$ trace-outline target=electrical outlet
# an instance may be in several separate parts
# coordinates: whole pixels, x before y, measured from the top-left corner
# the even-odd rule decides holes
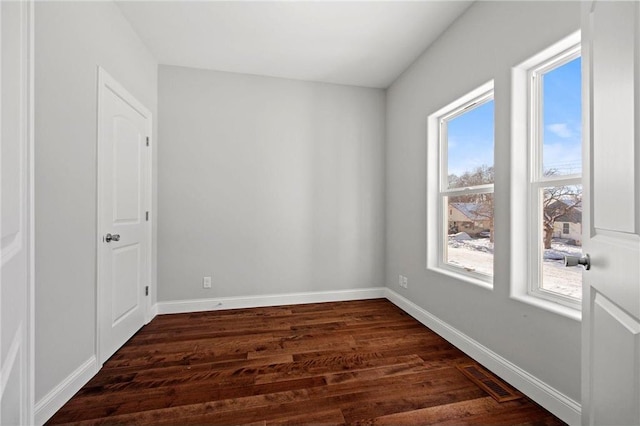
[[[212,286],[212,278],[210,277],[204,277],[203,280],[203,288],[211,288]]]
[[[408,279],[407,277],[403,275],[399,275],[398,285],[401,287],[406,288],[408,288]]]

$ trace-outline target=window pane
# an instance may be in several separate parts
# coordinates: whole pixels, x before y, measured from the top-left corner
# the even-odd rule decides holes
[[[544,74],[542,78],[543,90],[543,124],[543,175],[558,175],[581,174],[582,168],[582,154],[581,85],[581,58],[577,58]]]
[[[564,266],[564,256],[582,256],[582,185],[570,185],[566,186],[547,187],[542,190],[543,207],[542,222],[542,280],[541,287],[545,290],[581,300],[582,294],[582,267],[576,267],[568,268]]]
[[[481,184],[490,184],[494,182],[493,166],[494,162],[494,101],[491,100],[480,105],[473,107],[461,114],[447,121],[447,162],[448,188],[466,187]]]
[[[472,271],[493,276],[493,193],[487,193],[450,197],[444,197],[445,201],[448,232],[448,243],[445,255],[444,262],[450,265],[458,267],[468,271]]]

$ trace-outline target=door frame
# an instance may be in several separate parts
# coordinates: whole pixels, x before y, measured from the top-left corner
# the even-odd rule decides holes
[[[149,218],[145,225],[147,249],[146,255],[147,267],[147,282],[149,293],[143,302],[144,320],[145,325],[152,319],[151,310],[151,296],[155,291],[155,285],[152,272],[153,246],[153,216],[152,211],[153,197],[153,140],[152,136],[153,128],[153,117],[151,112],[103,68],[98,65],[97,72],[98,89],[97,98],[97,127],[96,160],[97,164],[96,187],[96,287],[96,320],[95,351],[99,369],[102,366],[101,330],[103,320],[100,315],[102,302],[101,291],[104,284],[101,280],[101,261],[104,248],[102,240],[102,213],[103,203],[102,174],[103,168],[101,159],[102,131],[101,115],[105,90],[110,90],[129,104],[146,119],[146,132],[149,142],[145,156],[147,167],[145,179],[145,189],[146,202],[145,210],[149,212]]]

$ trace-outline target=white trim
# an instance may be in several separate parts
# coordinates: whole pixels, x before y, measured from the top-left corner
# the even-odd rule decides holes
[[[158,308],[158,304],[153,304],[150,309],[150,321],[154,319],[159,313]]]
[[[26,26],[27,62],[26,66],[28,75],[26,100],[27,121],[27,158],[28,176],[27,189],[28,193],[27,218],[28,231],[27,248],[28,253],[27,264],[28,271],[26,341],[26,354],[27,358],[26,373],[27,404],[26,419],[28,424],[34,424],[35,418],[35,110],[35,7],[34,0],[28,0],[25,15]]]
[[[565,422],[572,424],[579,424],[581,420],[581,404],[562,393],[473,339],[387,287],[384,296],[390,301],[441,336],[449,342],[492,371]]]
[[[35,405],[35,424],[42,425],[48,420],[76,393],[99,371],[99,367],[96,356],[92,356],[87,360],[61,382],[39,401]]]
[[[360,300],[385,297],[385,287],[380,287],[370,288],[314,292],[293,293],[237,297],[227,297],[207,299],[182,300],[158,302],[152,309],[159,314],[187,313],[213,310],[249,308],[298,304]]]
[[[513,286],[510,296],[513,299],[562,316],[577,321],[582,321],[582,311],[579,309],[573,308],[547,299],[532,295],[522,290],[522,286]]]
[[[487,290],[493,291],[493,283],[484,279],[476,277],[482,274],[476,273],[472,275],[470,272],[464,271],[464,273],[461,273],[462,269],[448,264],[443,264],[436,268],[432,268],[433,271],[460,281],[468,283],[483,288]]]

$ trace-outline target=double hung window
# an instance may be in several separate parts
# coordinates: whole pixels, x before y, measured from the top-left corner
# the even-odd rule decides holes
[[[493,83],[491,82],[454,102],[430,117],[430,125],[434,131],[431,139],[434,145],[429,166],[438,169],[430,184],[438,195],[433,201],[436,206],[430,225],[430,246],[435,250],[428,264],[431,268],[447,272],[484,285],[491,285],[493,274],[494,210],[494,114]]]
[[[583,206],[582,78],[580,32],[576,32],[513,68],[512,77],[511,146],[511,269],[510,283],[512,297],[574,319],[580,319],[582,279],[582,268],[565,268],[564,256],[582,256],[582,215],[589,213]]]
[[[563,256],[580,256],[582,251],[582,173],[581,68],[580,45],[576,44],[528,68],[529,90],[529,165],[529,203],[530,207],[529,234],[532,242],[530,255],[529,294],[573,307],[580,307],[582,281],[580,268],[564,268]]]

